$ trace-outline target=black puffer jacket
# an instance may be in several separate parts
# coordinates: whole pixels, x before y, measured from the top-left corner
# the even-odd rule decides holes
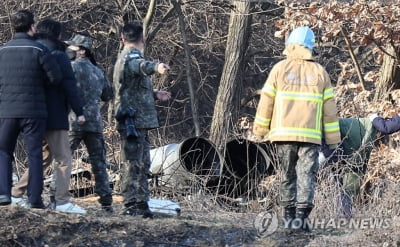
[[[45,84],[58,84],[61,80],[61,72],[59,67],[46,47],[35,41],[32,37],[25,33],[16,33],[11,41],[0,47],[0,118],[43,118],[47,117],[45,94],[44,88]]]
[[[56,61],[61,68],[62,78],[60,85],[51,85],[46,87],[46,100],[48,113],[47,124],[47,130],[69,130],[68,114],[69,116],[70,106],[77,116],[83,115],[83,101],[78,92],[77,86],[77,82],[74,75],[69,57],[68,57],[64,51],[64,45],[59,40],[53,40],[45,35],[37,34],[38,42],[46,46],[50,50],[52,55],[55,57]]]

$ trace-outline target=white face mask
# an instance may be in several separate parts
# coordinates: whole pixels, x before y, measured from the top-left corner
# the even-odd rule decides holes
[[[67,48],[65,52],[66,52],[66,53],[70,59],[70,60],[74,60],[75,59],[77,55],[77,51],[73,50],[69,48]]]

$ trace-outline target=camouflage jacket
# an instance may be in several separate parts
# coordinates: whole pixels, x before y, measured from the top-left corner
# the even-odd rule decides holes
[[[155,74],[158,64],[155,62],[147,61],[139,51],[130,47],[125,47],[119,55],[114,68],[114,74],[113,78],[117,93],[115,105],[117,107],[116,112],[120,109],[124,109],[128,107],[133,107],[136,111],[134,119],[136,128],[150,129],[159,127],[152,83],[151,82],[150,75]],[[122,121],[118,125],[118,129],[124,129],[125,127]]]
[[[113,100],[114,94],[112,86],[109,82],[100,68],[92,64],[88,58],[78,58],[72,62],[72,66],[77,82],[78,90],[85,102],[83,110],[86,121],[83,125],[79,125],[76,121],[70,121],[70,130],[74,131],[103,132],[103,121],[100,109],[100,100],[105,101]]]

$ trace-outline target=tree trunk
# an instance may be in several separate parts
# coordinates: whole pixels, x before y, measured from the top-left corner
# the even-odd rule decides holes
[[[400,89],[400,72],[399,63],[400,47],[393,47],[392,45],[388,45],[385,49],[388,53],[384,55],[384,59],[380,71],[380,77],[376,87],[376,90],[374,100],[375,102],[379,101],[385,97],[390,90],[395,89]]]
[[[344,27],[340,27],[341,32],[345,40],[350,56],[352,60],[358,76],[363,90],[366,90],[365,81],[362,74],[359,63],[354,53],[354,49],[353,48],[350,40],[347,33],[343,28]]]
[[[147,11],[146,15],[143,20],[143,33],[144,37],[147,37],[149,31],[149,27],[151,24],[154,14],[156,6],[156,0],[151,0],[149,4],[149,7]]]
[[[251,1],[235,1],[234,4],[235,8],[231,11],[227,42],[225,54],[225,62],[221,77],[211,125],[210,135],[209,139],[216,144],[217,148],[221,150],[232,131],[234,123],[237,121],[239,115],[240,105],[240,96],[242,85],[244,70],[244,58],[247,50],[250,31],[251,18],[250,11]]]

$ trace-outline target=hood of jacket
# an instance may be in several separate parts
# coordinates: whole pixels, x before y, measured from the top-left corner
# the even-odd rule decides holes
[[[290,44],[286,46],[283,52],[283,54],[287,56],[288,59],[293,59],[293,60],[297,59],[306,60],[314,60],[314,58],[311,50],[303,46],[296,44]]]

